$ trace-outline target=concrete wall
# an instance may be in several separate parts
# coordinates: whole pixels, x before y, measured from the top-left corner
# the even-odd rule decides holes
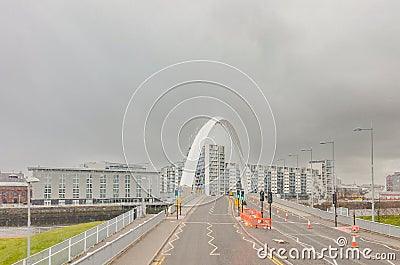
[[[117,206],[85,206],[63,207],[35,207],[31,209],[31,220],[32,226],[42,226],[59,225],[74,224],[86,222],[108,220],[113,218],[129,210],[129,208],[119,205]],[[27,208],[0,208],[0,226],[27,226]]]

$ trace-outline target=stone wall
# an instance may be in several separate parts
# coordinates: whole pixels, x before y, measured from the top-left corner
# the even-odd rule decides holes
[[[32,226],[42,226],[63,225],[74,224],[95,221],[109,220],[129,210],[131,207],[125,207],[118,205],[120,206],[80,206],[58,207],[31,207],[31,222]],[[0,226],[27,226],[27,207],[23,208],[0,208]]]

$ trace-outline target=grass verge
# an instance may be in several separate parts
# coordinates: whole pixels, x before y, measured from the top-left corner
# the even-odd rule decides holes
[[[82,232],[103,223],[102,221],[98,222],[93,222],[74,225],[49,231],[43,233],[37,234],[31,236],[31,256],[35,253],[39,252],[51,246],[61,242]],[[26,258],[27,254],[27,238],[0,238],[0,264],[11,264],[21,259]]]
[[[386,216],[380,216],[378,219],[378,216],[375,216],[375,221],[378,222],[386,224],[392,224],[390,225],[400,226],[400,215],[390,215]],[[359,216],[358,218],[371,221],[372,219],[372,217],[370,216]]]

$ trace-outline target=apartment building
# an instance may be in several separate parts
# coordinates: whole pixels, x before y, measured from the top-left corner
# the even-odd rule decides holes
[[[140,166],[103,162],[99,163],[94,163],[84,164],[80,167],[74,168],[34,167],[28,167],[28,170],[32,172],[33,177],[37,178],[41,181],[32,184],[32,203],[42,205],[60,205],[83,204],[115,203],[130,202],[152,202],[157,200],[160,196],[160,181],[159,172],[155,171],[148,171],[144,168]]]

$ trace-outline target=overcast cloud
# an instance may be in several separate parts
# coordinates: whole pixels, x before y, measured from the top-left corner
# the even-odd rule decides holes
[[[400,169],[400,123],[399,119],[400,73],[400,3],[396,1],[319,1],[57,1],[21,1],[7,0],[0,3],[0,169],[20,171],[34,165],[51,166],[75,166],[84,161],[123,161],[121,142],[121,127],[124,111],[135,88],[152,73],[170,64],[190,59],[208,59],[229,63],[245,71],[259,84],[270,103],[275,116],[278,135],[276,158],[286,158],[287,164],[295,165],[294,159],[287,157],[287,153],[298,153],[301,148],[313,146],[316,159],[330,158],[331,147],[319,145],[320,140],[335,140],[337,175],[347,182],[365,183],[370,180],[370,142],[368,132],[357,134],[351,131],[357,126],[367,127],[374,123],[375,142],[376,182],[382,184],[387,174]],[[130,162],[147,162],[143,149],[139,148]],[[304,166],[308,157],[304,152],[300,157],[300,163]],[[189,132],[181,137],[188,138]]]

